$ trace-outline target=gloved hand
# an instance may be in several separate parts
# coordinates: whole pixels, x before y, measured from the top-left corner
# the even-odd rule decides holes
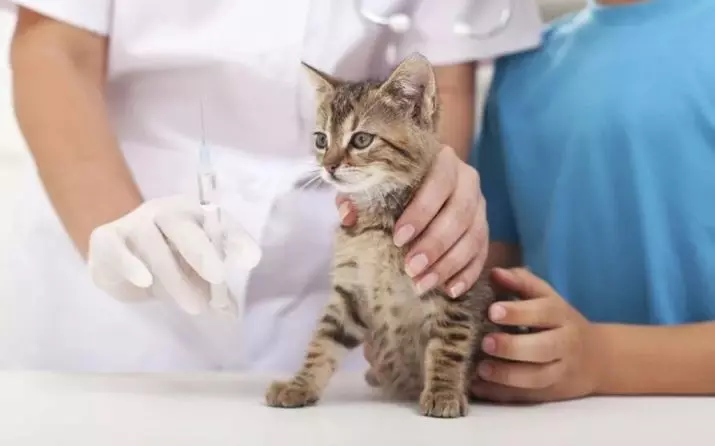
[[[97,286],[115,298],[121,300],[134,300],[154,297],[173,299],[184,311],[195,315],[206,309],[213,293],[225,291],[225,261],[230,258],[238,266],[250,269],[256,266],[261,256],[260,246],[241,226],[230,220],[225,212],[221,213],[222,240],[215,247],[204,229],[204,213],[198,202],[187,197],[178,196],[149,200],[130,213],[114,221],[98,227],[92,232],[89,244],[88,265],[92,279]]]

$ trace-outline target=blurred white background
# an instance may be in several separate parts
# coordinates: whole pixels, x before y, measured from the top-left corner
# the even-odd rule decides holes
[[[10,73],[8,65],[8,45],[14,22],[13,17],[4,10],[0,10],[0,203],[6,202],[13,185],[24,169],[29,168],[29,158],[27,154],[23,139],[16,125],[12,110],[11,99]],[[548,20],[569,10],[577,8],[584,4],[586,0],[538,0],[541,5],[544,19]],[[9,236],[8,225],[8,216],[0,205],[0,250]],[[487,70],[481,75],[480,84],[483,90],[489,79],[489,71]],[[2,274],[0,270],[0,281]]]
[[[10,74],[8,66],[8,45],[13,26],[12,16],[0,10],[0,203],[5,203],[11,186],[19,175],[22,168],[27,168],[28,162],[23,140],[16,125],[11,104]],[[4,246],[4,242],[9,234],[8,227],[8,216],[0,205],[0,249]],[[0,281],[2,276],[0,271]]]

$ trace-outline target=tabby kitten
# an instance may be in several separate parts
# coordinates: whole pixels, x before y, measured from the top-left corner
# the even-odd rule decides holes
[[[486,280],[481,280],[471,289],[455,300],[437,288],[420,295],[404,270],[406,248],[396,248],[392,237],[395,223],[430,168],[441,146],[436,133],[438,110],[435,77],[430,63],[418,53],[404,60],[384,82],[343,82],[305,65],[316,90],[318,102],[315,147],[323,178],[352,199],[358,209],[358,223],[351,228],[338,228],[333,269],[333,291],[310,345],[302,368],[290,381],[272,383],[266,394],[267,404],[278,407],[298,407],[317,402],[344,355],[361,344],[369,335],[376,359],[375,366],[381,388],[391,397],[419,400],[422,414],[435,417],[456,417],[466,415],[468,407],[467,392],[480,342],[489,325],[485,315],[487,306],[493,301],[493,294]],[[378,386],[376,376],[367,375],[368,382]]]

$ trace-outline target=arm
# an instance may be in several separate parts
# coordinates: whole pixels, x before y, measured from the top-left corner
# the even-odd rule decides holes
[[[477,170],[480,176],[482,193],[486,202],[486,210],[490,239],[488,255],[485,264],[485,268],[489,269],[497,267],[506,268],[516,267],[522,264],[517,226],[509,192],[509,181],[505,160],[505,149],[501,136],[497,95],[498,77],[502,70],[497,70],[486,100],[484,113],[480,132],[476,141],[474,152],[469,160]]]
[[[98,226],[115,219],[137,207],[142,200],[112,133],[106,111],[103,93],[106,66],[107,38],[56,21],[20,7],[16,30],[11,43],[15,109],[20,128],[27,142],[48,195],[65,228],[82,255],[86,255],[90,233]]]
[[[443,143],[452,147],[461,159],[466,161],[471,149],[474,132],[475,109],[476,105],[475,83],[476,63],[462,63],[462,64],[439,66],[435,67],[435,75],[440,104],[440,114],[439,133]]]
[[[604,369],[595,393],[604,394],[715,394],[715,322],[675,326],[635,326],[608,324],[601,324],[594,327],[601,344],[602,363],[612,365]]]

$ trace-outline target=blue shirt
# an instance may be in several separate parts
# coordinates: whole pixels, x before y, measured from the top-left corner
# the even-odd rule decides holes
[[[601,6],[592,4],[579,13],[556,22],[546,31],[542,48],[502,59],[498,63],[473,161],[481,174],[492,240],[519,244],[525,265],[545,279],[591,321],[649,324],[673,324],[715,319],[715,0],[652,0],[627,6]]]

